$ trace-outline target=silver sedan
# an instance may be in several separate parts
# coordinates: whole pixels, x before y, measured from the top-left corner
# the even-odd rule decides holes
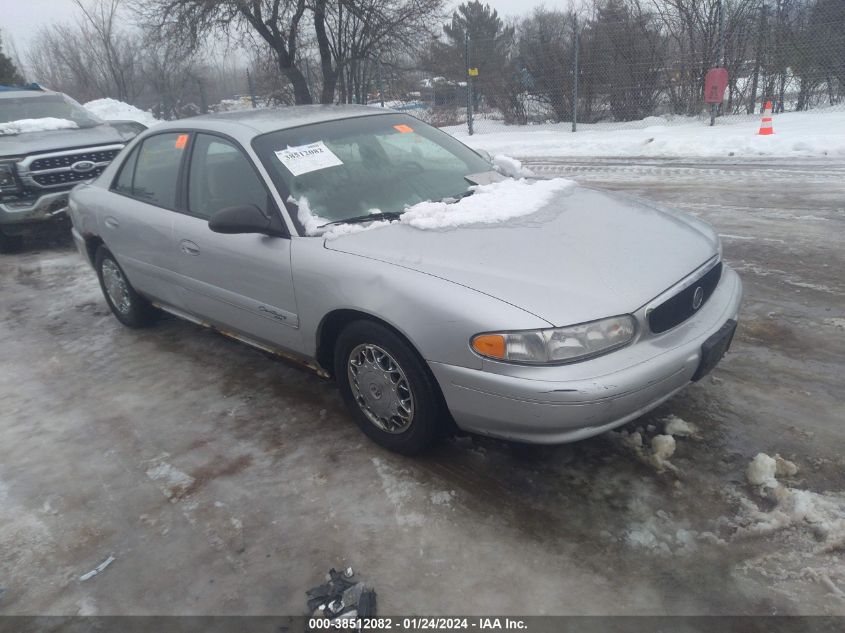
[[[426,449],[451,422],[466,431],[526,442],[555,443],[577,440],[607,431],[647,412],[712,369],[730,346],[740,305],[741,281],[721,260],[721,245],[713,228],[695,218],[636,199],[573,186],[538,202],[534,193],[550,183],[525,179],[508,190],[526,193],[524,200],[490,195],[491,187],[510,187],[488,160],[448,135],[404,114],[362,106],[304,106],[204,116],[155,126],[132,141],[95,182],[75,188],[69,202],[76,245],[97,271],[104,295],[116,318],[129,327],[148,326],[162,310],[295,360],[337,383],[355,421],[370,438],[389,449],[410,454]],[[444,221],[427,228],[402,220],[424,205],[436,204]],[[452,222],[468,199],[491,213]]]

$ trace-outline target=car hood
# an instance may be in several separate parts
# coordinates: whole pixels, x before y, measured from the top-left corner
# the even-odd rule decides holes
[[[107,124],[86,128],[78,128],[26,133],[15,135],[0,135],[0,157],[24,156],[36,153],[62,150],[97,145],[105,145],[121,143],[125,143],[124,137],[115,129]]]
[[[556,197],[537,212],[502,224],[474,225],[442,230],[421,230],[399,223],[325,240],[326,248],[398,265],[469,287],[521,308],[559,327],[634,311],[694,271],[719,252],[719,238],[709,225],[679,212],[663,209],[631,197],[575,186]]]

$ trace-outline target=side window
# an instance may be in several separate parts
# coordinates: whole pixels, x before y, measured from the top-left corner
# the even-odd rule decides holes
[[[140,145],[132,150],[132,152],[123,163],[118,176],[113,186],[113,190],[120,193],[128,195],[132,195],[132,183]]]
[[[224,208],[251,204],[256,206],[269,216],[270,202],[267,189],[256,173],[250,161],[238,147],[221,138],[205,134],[198,134],[193,149],[190,166],[188,197],[188,208],[191,214],[208,219],[216,212]]]
[[[131,195],[165,208],[176,208],[177,184],[180,164],[188,139],[188,134],[168,133],[153,136],[144,140],[137,157]]]

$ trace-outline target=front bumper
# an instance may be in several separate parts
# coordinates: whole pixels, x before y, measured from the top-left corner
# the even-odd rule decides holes
[[[38,199],[23,201],[9,201],[0,203],[0,225],[7,234],[13,234],[16,228],[25,228],[23,226],[66,218],[69,190],[59,192],[53,192],[41,195]]]
[[[472,369],[433,362],[429,364],[442,390],[448,406],[458,426],[466,431],[520,441],[551,444],[575,441],[599,434],[623,424],[653,409],[689,384],[701,361],[701,344],[728,320],[737,318],[742,295],[742,284],[737,274],[725,265],[720,283],[710,298],[694,316],[675,328],[662,334],[642,336],[628,347],[592,360],[553,367],[526,367],[486,361],[483,370]]]

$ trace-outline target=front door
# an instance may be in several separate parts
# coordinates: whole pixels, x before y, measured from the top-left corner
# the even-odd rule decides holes
[[[177,215],[174,221],[174,242],[177,255],[177,270],[183,290],[186,309],[200,319],[258,342],[299,352],[302,347],[290,263],[290,238],[257,234],[217,234],[208,229],[208,220],[216,211],[229,207],[253,204],[269,215],[278,212],[267,189],[249,159],[240,148],[225,138],[209,134],[197,134],[193,144],[188,177],[186,213]]]

